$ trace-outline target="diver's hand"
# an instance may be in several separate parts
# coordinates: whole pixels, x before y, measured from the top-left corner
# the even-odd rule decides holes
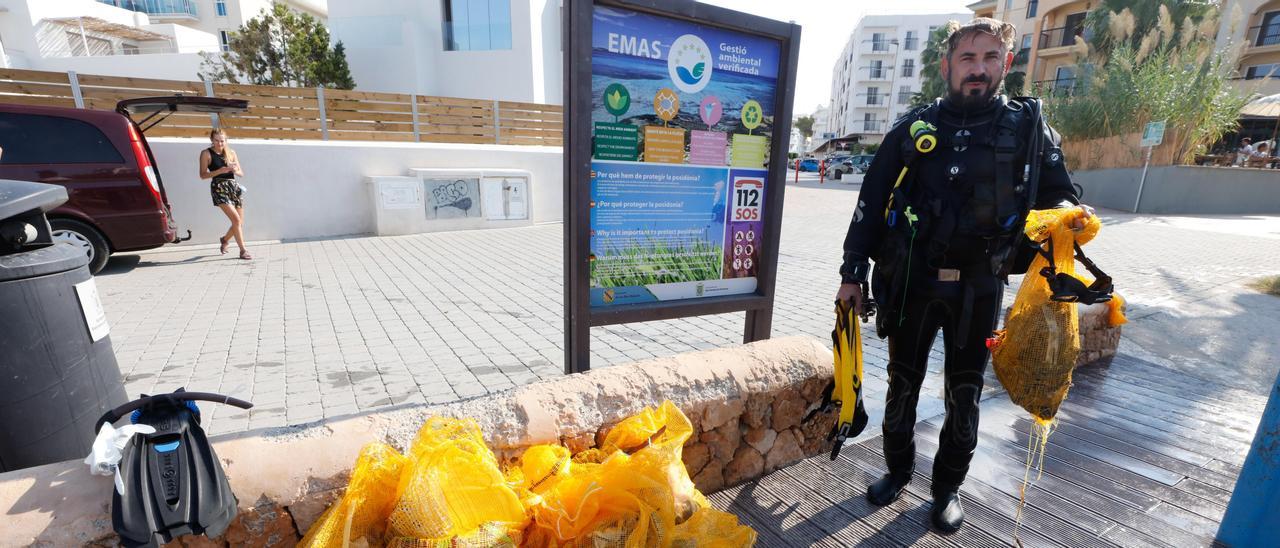
[[[1082,230],[1087,226],[1089,219],[1095,215],[1095,210],[1090,206],[1082,204],[1077,207],[1082,211],[1082,215],[1076,218],[1071,221],[1070,228],[1077,231]]]
[[[863,306],[864,296],[860,284],[841,284],[836,297],[837,301],[851,303],[855,314],[860,315],[863,313]]]

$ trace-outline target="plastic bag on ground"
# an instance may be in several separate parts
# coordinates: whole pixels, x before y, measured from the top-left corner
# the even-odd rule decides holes
[[[736,516],[713,509],[694,486],[682,462],[682,447],[692,434],[692,425],[679,409],[668,401],[659,407],[646,409],[612,428],[592,458],[603,462],[565,460],[565,453],[542,448],[532,448],[522,457],[519,472],[537,502],[529,507],[533,520],[526,538],[528,546],[588,547],[750,546],[755,542],[754,530],[738,524]]]
[[[524,506],[499,469],[494,454],[485,444],[479,428],[473,421],[434,417],[429,419],[419,432],[410,451],[412,462],[401,475],[394,507],[388,520],[395,546],[420,546],[422,542],[449,542],[451,546],[515,546],[520,544],[520,533],[527,523]]]
[[[387,519],[395,502],[395,494],[401,473],[409,460],[387,444],[374,442],[366,445],[358,457],[345,493],[312,526],[300,543],[300,547],[346,547],[365,538],[365,545],[370,537],[379,538],[384,530]]]

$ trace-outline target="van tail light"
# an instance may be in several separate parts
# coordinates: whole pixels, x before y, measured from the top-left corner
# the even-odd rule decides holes
[[[163,200],[161,195],[158,176],[146,150],[139,134],[133,124],[129,124],[129,135],[133,152],[140,171],[143,177],[148,184],[158,205],[163,209]]]

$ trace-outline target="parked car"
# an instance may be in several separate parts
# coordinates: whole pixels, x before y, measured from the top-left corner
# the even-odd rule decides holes
[[[174,96],[124,100],[112,111],[0,103],[0,178],[59,184],[67,188],[68,201],[48,213],[54,239],[83,247],[88,258],[91,273],[100,272],[113,252],[145,250],[191,238],[180,238],[159,169],[143,133],[174,112],[239,112],[248,108],[245,100]],[[140,123],[130,116],[148,114]]]
[[[803,172],[817,172],[819,168],[819,161],[815,158],[806,158],[801,160],[799,166],[800,166],[799,170]]]
[[[850,160],[855,170],[854,173],[865,173],[869,167],[874,155],[872,154],[861,154],[852,156]]]
[[[828,176],[833,179],[837,180],[841,180],[844,175],[865,173],[870,164],[873,155],[861,154],[863,155],[842,156],[834,163],[828,167]]]

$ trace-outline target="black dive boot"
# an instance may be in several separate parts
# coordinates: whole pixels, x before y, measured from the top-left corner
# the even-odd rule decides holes
[[[933,525],[940,531],[946,533],[952,533],[956,531],[962,526],[964,519],[964,513],[957,489],[947,489],[940,491],[934,491],[933,495],[934,499],[930,515]]]
[[[888,473],[868,487],[866,495],[867,500],[873,504],[880,506],[886,506],[897,500],[911,479],[913,473],[909,471],[904,474]]]

